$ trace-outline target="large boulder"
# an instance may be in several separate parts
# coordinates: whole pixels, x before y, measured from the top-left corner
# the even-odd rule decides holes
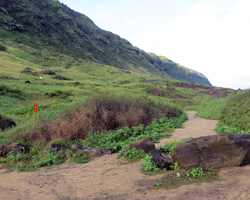
[[[207,170],[212,167],[215,169],[225,167],[233,167],[245,165],[250,164],[250,135],[238,135],[230,133],[226,133],[218,135],[208,136],[193,139],[187,142],[178,145],[174,150],[171,156],[174,161],[178,161],[178,163],[181,169],[188,169],[194,167],[194,168],[201,167],[205,170]]]
[[[0,156],[5,156],[10,152],[11,152],[13,149],[14,153],[22,152],[24,153],[28,151],[28,147],[23,145],[19,143],[4,143],[0,144]]]
[[[1,120],[0,121],[0,127],[2,130],[3,131],[8,128],[15,127],[16,125],[17,124],[13,121],[7,119],[3,119]]]
[[[127,152],[128,150],[132,150],[132,148],[141,149],[145,151],[147,153],[153,152],[155,150],[155,146],[153,142],[152,143],[152,139],[148,138],[147,138],[140,140],[136,142],[132,143],[124,149],[124,152]]]
[[[76,143],[71,146],[72,152],[74,152],[74,153],[78,151],[80,151],[89,155],[90,156],[96,156],[111,155],[111,151],[105,148],[93,148],[88,146],[84,146],[79,143]]]

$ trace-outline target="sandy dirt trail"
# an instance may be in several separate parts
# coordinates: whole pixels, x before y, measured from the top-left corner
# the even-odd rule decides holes
[[[113,154],[97,158],[90,162],[85,164],[64,164],[52,169],[40,169],[35,172],[19,172],[5,173],[0,176],[0,200],[28,200],[32,199],[55,200],[102,200],[106,199],[111,200],[155,200],[162,199],[179,200],[196,199],[201,200],[209,199],[213,200],[220,199],[241,200],[246,199],[250,199],[250,166],[246,166],[238,168],[225,169],[220,171],[220,176],[228,179],[222,182],[206,183],[199,185],[194,184],[183,186],[177,189],[171,190],[160,189],[155,191],[151,185],[158,181],[165,175],[146,176],[139,171],[142,161],[123,165],[120,164],[125,160],[117,159],[117,154]],[[156,144],[156,146],[162,145],[167,141],[185,139],[191,137],[197,137],[217,134],[212,130],[215,128],[217,121],[203,119],[195,116],[195,111],[188,111],[189,120],[183,124],[184,128],[176,129],[171,138],[162,140],[160,144]],[[0,170],[1,174],[4,170]]]

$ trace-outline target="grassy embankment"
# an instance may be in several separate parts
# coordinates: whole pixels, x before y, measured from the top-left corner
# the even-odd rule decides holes
[[[239,91],[235,94],[225,99],[217,99],[202,103],[202,104],[190,108],[198,110],[197,114],[198,116],[210,119],[216,119],[221,121],[217,125],[216,131],[219,133],[225,133],[246,134],[250,134],[250,124],[249,126],[250,118],[250,89],[242,91]]]

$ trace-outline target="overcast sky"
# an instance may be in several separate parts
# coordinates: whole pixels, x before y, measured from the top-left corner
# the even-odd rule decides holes
[[[110,31],[129,41],[135,46],[147,52],[152,52],[158,55],[164,56],[181,65],[198,71],[205,75],[210,81],[212,85],[237,89],[246,89],[250,88],[250,0],[58,0],[71,8],[89,17],[99,28]]]

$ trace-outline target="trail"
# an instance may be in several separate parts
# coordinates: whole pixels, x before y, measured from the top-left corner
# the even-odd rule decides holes
[[[250,166],[246,166],[238,168],[233,168],[221,170],[219,175],[227,179],[226,181],[220,182],[187,185],[173,190],[166,190],[164,189],[154,190],[151,185],[158,181],[165,175],[146,176],[139,171],[142,161],[123,165],[120,164],[125,160],[117,159],[117,154],[113,154],[97,158],[90,162],[85,164],[77,164],[73,163],[61,165],[51,169],[40,169],[35,172],[17,172],[7,173],[0,175],[0,200],[38,200],[42,199],[51,200],[105,200],[120,200],[124,199],[129,200],[154,200],[163,199],[178,200],[197,199],[201,200],[209,199],[213,200],[218,199],[236,199],[241,200],[246,199],[250,199],[250,192],[248,192],[250,188]],[[213,131],[218,121],[214,120],[207,120],[195,116],[195,111],[187,111],[189,120],[184,123],[182,128],[175,130],[171,138],[162,140],[155,146],[164,145],[165,141],[180,140],[192,137],[197,137],[217,134]],[[4,170],[0,170],[1,174]]]

